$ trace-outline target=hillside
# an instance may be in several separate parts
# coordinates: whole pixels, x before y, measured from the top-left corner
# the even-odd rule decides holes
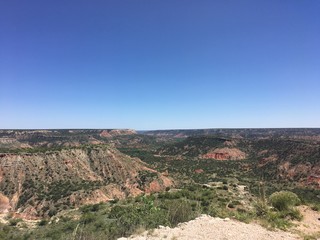
[[[0,206],[2,212],[11,211],[17,211],[29,217],[33,217],[47,215],[53,215],[60,210],[78,206],[90,203],[97,203],[101,201],[106,201],[117,198],[124,198],[127,196],[135,196],[144,192],[148,192],[159,191],[172,184],[171,180],[148,167],[147,165],[136,158],[132,158],[123,154],[117,150],[109,146],[89,146],[91,147],[74,148],[33,153],[4,153],[0,155],[0,188],[1,192],[0,197]]]
[[[163,157],[169,157],[173,158],[197,160],[201,159],[224,160],[247,160],[233,163],[243,166],[246,161],[248,170],[252,171],[256,175],[260,175],[267,179],[282,179],[320,188],[320,142],[309,140],[296,140],[270,137],[261,139],[227,138],[212,136],[198,136],[194,137],[188,137],[184,140],[162,146],[156,150],[156,154]]]

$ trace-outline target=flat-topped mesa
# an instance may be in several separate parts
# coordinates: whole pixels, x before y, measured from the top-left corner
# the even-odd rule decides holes
[[[111,138],[118,137],[135,135],[137,131],[130,129],[58,129],[56,130],[0,130],[0,149],[6,149],[33,148],[41,147],[42,148],[63,147],[78,146],[88,144],[103,144],[108,143]]]

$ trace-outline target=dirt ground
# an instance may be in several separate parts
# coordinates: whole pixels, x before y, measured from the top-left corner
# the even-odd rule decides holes
[[[121,238],[118,240],[154,240],[158,239],[183,240],[206,240],[204,239],[213,240],[268,240],[293,240],[302,239],[298,236],[289,232],[279,231],[270,231],[257,224],[248,224],[233,220],[227,219],[215,218],[205,215],[201,215],[201,216],[191,221],[185,223],[179,224],[176,228],[162,227],[161,226],[157,229],[150,231],[146,231],[137,236],[132,236],[128,238]]]
[[[292,230],[292,232],[296,232],[300,234],[301,236],[306,235],[313,235],[318,236],[318,239],[320,239],[320,212],[315,211],[310,208],[310,207],[302,205],[302,206],[297,207],[303,216],[303,218],[301,222],[296,221],[293,223],[297,225]]]

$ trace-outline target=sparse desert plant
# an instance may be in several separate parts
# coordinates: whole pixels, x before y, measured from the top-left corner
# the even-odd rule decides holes
[[[318,240],[320,237],[320,232],[317,232],[317,233],[305,235],[303,238],[305,240]]]
[[[257,201],[254,206],[255,206],[256,214],[259,218],[260,217],[266,216],[269,210],[269,206],[267,206],[267,204],[265,202],[261,201]]]

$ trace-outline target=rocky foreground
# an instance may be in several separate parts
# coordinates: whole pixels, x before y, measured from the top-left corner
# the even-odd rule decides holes
[[[293,240],[302,239],[295,235],[282,231],[270,231],[257,224],[248,224],[228,219],[214,218],[207,215],[201,215],[201,216],[191,221],[185,223],[179,224],[176,228],[162,227],[161,226],[157,229],[150,231],[146,231],[137,236],[132,236],[128,238],[121,238],[118,240],[150,240],[162,239],[197,240],[206,240],[210,239],[219,240],[271,240]]]

